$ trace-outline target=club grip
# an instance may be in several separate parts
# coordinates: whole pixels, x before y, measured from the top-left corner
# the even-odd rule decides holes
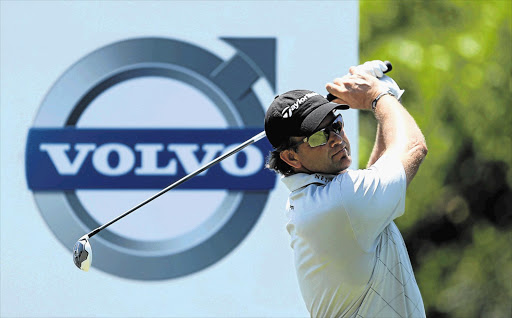
[[[384,61],[385,65],[387,66],[387,70],[383,71],[383,73],[387,73],[391,71],[393,67],[392,66],[391,62],[387,61]],[[328,93],[326,97],[326,99],[330,102],[335,99],[338,98],[333,95],[329,93]]]

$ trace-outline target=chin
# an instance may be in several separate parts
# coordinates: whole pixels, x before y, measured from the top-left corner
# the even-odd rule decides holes
[[[350,156],[347,157],[342,159],[341,164],[341,168],[340,172],[347,170],[350,166],[352,162],[352,160]]]

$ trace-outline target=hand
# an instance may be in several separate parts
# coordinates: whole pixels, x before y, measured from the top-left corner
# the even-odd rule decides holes
[[[380,81],[375,77],[364,72],[359,68],[355,67],[351,67],[349,71],[350,73],[340,78],[336,78],[332,83],[328,83],[326,86],[327,91],[338,98],[332,101],[338,103],[347,104],[356,109],[371,109],[371,103],[381,92],[389,90],[385,83]]]
[[[368,74],[373,76],[379,78],[383,77],[384,73],[384,72],[388,71],[388,67],[383,61],[377,60],[373,60],[375,61],[368,61],[363,64],[356,66],[357,69]]]
[[[382,61],[378,60],[368,61],[363,64],[356,66],[356,69],[378,78],[379,80],[383,82],[386,86],[396,97],[399,101],[404,92],[393,79],[388,76],[383,74],[388,70],[388,66]]]
[[[404,92],[393,79],[383,73],[388,71],[388,66],[383,62],[379,60],[375,60],[373,61],[369,61],[355,67],[353,72],[363,73],[368,74],[379,79],[383,88],[381,92],[390,90],[393,94],[399,101]],[[354,106],[330,91],[329,92],[328,99],[336,103],[345,104],[350,105],[352,108],[367,109]],[[350,76],[352,72],[343,77]]]
[[[397,83],[391,78],[389,76],[385,75],[384,75],[378,80],[382,83],[393,93],[393,94],[399,101],[401,97],[405,91],[406,90],[401,90]]]

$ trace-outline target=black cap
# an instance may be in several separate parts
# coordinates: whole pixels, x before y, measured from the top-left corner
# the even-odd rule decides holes
[[[331,102],[321,95],[312,91],[306,90],[293,90],[277,96],[272,103],[267,111],[265,119],[265,131],[268,139],[274,148],[278,148],[292,136],[308,136],[314,133],[327,115],[335,109],[349,109],[348,105],[339,104]]]

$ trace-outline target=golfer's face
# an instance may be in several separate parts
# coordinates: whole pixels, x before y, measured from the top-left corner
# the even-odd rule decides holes
[[[352,161],[350,153],[350,144],[345,132],[342,128],[339,134],[332,131],[330,131],[326,144],[316,147],[312,147],[306,142],[299,145],[297,154],[303,168],[308,172],[314,172],[330,174],[337,174],[347,169],[350,165]],[[319,127],[321,129],[328,127],[335,119],[335,114],[329,114],[323,121]],[[302,140],[304,137],[297,138],[296,141]]]

